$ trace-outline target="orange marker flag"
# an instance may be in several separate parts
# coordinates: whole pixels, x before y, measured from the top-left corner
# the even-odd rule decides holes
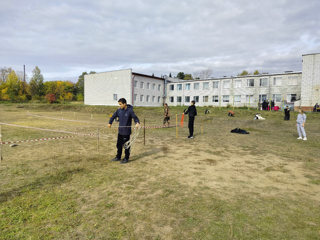
[[[182,114],[181,122],[180,123],[180,127],[183,127],[184,118],[185,114]]]

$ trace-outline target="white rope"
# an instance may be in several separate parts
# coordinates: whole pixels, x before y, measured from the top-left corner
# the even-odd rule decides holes
[[[141,126],[137,127],[135,127],[132,134],[131,135],[130,140],[125,143],[124,146],[125,149],[129,149],[131,147],[138,137],[141,130]]]

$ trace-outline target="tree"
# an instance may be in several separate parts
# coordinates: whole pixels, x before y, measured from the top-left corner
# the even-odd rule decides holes
[[[44,82],[43,84],[44,79],[42,74],[41,73],[40,69],[36,66],[34,70],[33,71],[33,75],[31,79],[30,80],[27,92],[32,96],[32,99],[36,99],[40,98],[45,94],[44,89]]]
[[[249,75],[248,71],[244,70],[243,70],[241,74],[238,74],[238,76],[244,76]]]
[[[169,77],[171,78],[172,76],[170,71]]]
[[[195,79],[205,79],[210,78],[213,72],[213,69],[210,67],[206,67],[208,68],[204,68],[203,70],[193,73]]]
[[[193,80],[193,78],[191,74],[185,74],[184,80]]]
[[[182,79],[184,79],[185,75],[184,72],[180,72],[177,74],[177,78]]]
[[[6,98],[8,100],[15,100],[17,101],[22,100],[22,93],[23,87],[22,83],[18,78],[18,77],[15,72],[16,71],[11,71],[11,72],[8,76],[8,78],[6,82],[6,88],[4,92],[5,92]]]
[[[259,75],[261,73],[257,70],[255,70],[253,74],[254,75]]]
[[[46,100],[51,104],[56,101],[56,97],[55,94],[51,93],[52,94],[47,94],[45,97]]]

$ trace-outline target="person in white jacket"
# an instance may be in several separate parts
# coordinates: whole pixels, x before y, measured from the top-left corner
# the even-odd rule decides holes
[[[306,115],[302,109],[299,109],[299,114],[298,114],[296,122],[297,122],[297,129],[299,136],[297,139],[307,140],[305,129],[304,126],[305,128],[306,117],[307,119]],[[302,137],[303,135],[303,139]]]

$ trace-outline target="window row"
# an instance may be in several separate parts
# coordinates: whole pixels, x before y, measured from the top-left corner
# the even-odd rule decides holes
[[[214,95],[212,96],[211,97],[211,102],[244,102],[242,98],[242,95],[233,95],[235,96],[225,95],[220,96],[218,95]],[[274,94],[273,93],[271,101],[272,100],[275,102],[280,102],[284,99],[281,98],[281,94]],[[255,102],[255,99],[253,95],[245,95],[245,103],[251,103]],[[292,102],[296,100],[296,94],[287,94],[287,102]],[[267,95],[266,94],[262,94],[260,95],[259,96],[259,102],[261,102],[269,100]],[[191,100],[191,96],[186,96],[185,95],[184,100],[185,103],[189,103]],[[202,96],[202,102],[209,102],[209,96]],[[176,98],[176,102],[178,103],[182,103],[182,96],[177,96]],[[192,98],[195,102],[199,102],[199,96],[193,96]],[[175,99],[175,97],[169,97],[169,102],[173,103]]]
[[[234,88],[249,87],[254,87],[255,85],[255,79],[246,79],[246,84],[247,85],[243,86],[243,80],[234,80]],[[184,89],[187,90],[191,90],[191,87],[193,87],[193,90],[200,90],[200,84],[199,82],[197,83],[185,83],[184,85]],[[298,77],[296,76],[289,76],[288,79],[288,85],[298,85]],[[269,78],[260,78],[258,83],[260,87],[267,87],[269,84]],[[272,82],[274,87],[275,86],[281,86],[282,81],[282,77],[274,77]],[[231,84],[231,80],[225,80],[227,81],[222,81],[223,88],[230,88]],[[203,82],[201,88],[203,90],[209,90],[209,82]],[[219,88],[219,85],[220,81],[213,81],[212,84],[212,88]],[[183,86],[182,85],[184,84],[180,83],[176,85],[177,91],[178,91],[182,90]],[[174,83],[169,85],[169,90],[173,91],[175,87]]]
[[[156,89],[156,87],[158,91],[161,91],[161,84],[157,84],[153,83],[154,84],[148,83],[146,83],[141,81],[140,83],[139,81],[139,87],[142,89],[144,89],[146,84],[146,88],[147,90],[151,90],[151,86],[152,88],[152,90],[157,90]],[[138,85],[138,81],[134,81],[134,86],[136,89]]]
[[[161,97],[159,96],[155,97],[157,96],[152,96],[148,95],[144,96],[145,95],[139,95],[139,101],[142,102],[155,102],[153,103],[157,102],[160,103],[161,101]],[[134,100],[136,103],[138,96],[137,94],[134,94]]]

